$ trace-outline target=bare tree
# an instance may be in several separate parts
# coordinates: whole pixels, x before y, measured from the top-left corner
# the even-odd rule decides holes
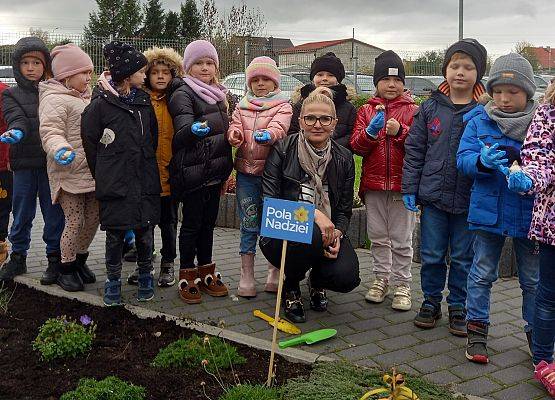
[[[525,41],[521,41],[516,43],[514,50],[517,53],[521,55],[529,61],[535,71],[539,68],[539,61],[533,49],[535,47],[530,43]]]

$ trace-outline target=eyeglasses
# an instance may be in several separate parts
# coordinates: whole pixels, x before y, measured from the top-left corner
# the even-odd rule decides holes
[[[319,121],[321,126],[328,126],[337,118],[327,115],[323,115],[318,117],[314,115],[309,114],[302,117],[303,120],[306,125],[310,126],[314,126]]]

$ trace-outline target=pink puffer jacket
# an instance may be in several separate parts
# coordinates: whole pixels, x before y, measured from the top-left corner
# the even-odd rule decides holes
[[[284,138],[290,126],[292,114],[292,106],[287,102],[263,111],[256,111],[241,109],[238,105],[234,110],[228,132],[228,137],[235,131],[242,132],[243,140],[236,154],[235,161],[235,169],[242,173],[260,176],[263,172],[266,159],[272,146],[276,141]],[[256,143],[253,136],[253,131],[267,129],[271,135],[271,140],[265,144]]]
[[[555,127],[555,105],[545,104],[538,107],[521,150],[521,156],[523,164],[522,169],[532,178],[533,184],[532,191],[536,194],[533,211],[533,215],[529,235],[530,239],[539,241],[555,247],[555,149],[554,145]]]
[[[90,172],[86,159],[81,138],[81,114],[90,101],[90,88],[85,96],[74,90],[70,90],[54,79],[39,83],[39,103],[40,135],[43,148],[47,155],[47,168],[51,192],[52,202],[56,203],[61,189],[73,194],[95,192],[95,183]],[[57,164],[54,159],[55,154],[64,147],[76,153],[73,163],[65,166]]]

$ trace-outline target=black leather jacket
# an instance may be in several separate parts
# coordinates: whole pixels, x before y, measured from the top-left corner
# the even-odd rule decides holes
[[[301,188],[301,184],[309,181],[309,177],[301,167],[298,158],[298,134],[293,134],[278,142],[274,145],[266,161],[263,177],[263,192],[264,196],[294,201],[298,201]],[[332,158],[328,165],[326,172],[332,215],[331,219],[334,224],[343,234],[347,232],[352,212],[355,171],[353,157],[349,150],[333,141],[331,150]]]

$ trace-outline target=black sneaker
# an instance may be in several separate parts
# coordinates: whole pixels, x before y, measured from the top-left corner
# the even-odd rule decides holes
[[[440,306],[435,306],[429,302],[424,301],[417,315],[414,320],[414,324],[418,327],[426,329],[430,329],[435,327],[437,321],[442,317],[441,308]]]
[[[59,275],[61,271],[61,253],[53,253],[48,255],[47,256],[48,264],[47,268],[43,273],[40,279],[40,283],[43,285],[50,285],[56,283],[58,279]]]
[[[321,312],[327,311],[328,300],[325,289],[310,288],[310,307],[313,311]]]
[[[161,265],[158,281],[157,283],[159,287],[167,287],[171,286],[175,284],[174,262],[168,263],[163,262]]]
[[[134,271],[130,274],[128,275],[127,279],[127,283],[131,285],[138,285],[139,271],[138,267],[135,267]]]
[[[460,305],[452,305],[448,307],[449,317],[449,330],[453,335],[463,337],[467,336],[466,311],[464,307]]]
[[[84,290],[83,282],[75,267],[76,261],[69,263],[60,263],[60,274],[58,275],[57,282],[58,286],[59,286],[66,291],[71,292],[76,292]]]
[[[488,326],[484,323],[472,321],[468,321],[467,326],[467,337],[466,358],[471,361],[477,363],[484,364],[489,363],[487,347]]]
[[[285,292],[284,300],[285,316],[287,319],[293,323],[301,323],[306,322],[306,317],[300,291],[293,290]]]
[[[1,267],[0,268],[0,281],[8,281],[13,280],[14,277],[18,275],[25,274],[27,271],[26,260],[26,256],[18,253],[12,252],[10,256],[10,260]]]

